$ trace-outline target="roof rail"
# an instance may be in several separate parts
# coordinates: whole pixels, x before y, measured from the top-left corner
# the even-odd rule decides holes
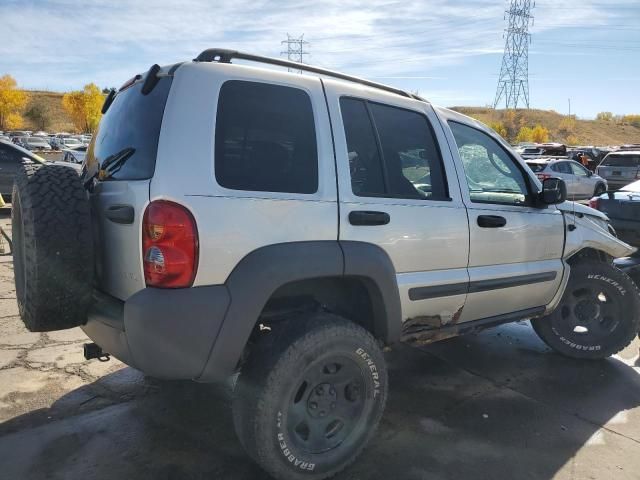
[[[211,48],[203,51],[193,60],[197,62],[208,62],[231,63],[231,59],[238,59],[296,69],[340,79],[349,81],[400,95],[406,97],[423,101],[426,101],[418,96],[400,89],[345,74],[331,70],[292,61],[231,50],[218,48]]]

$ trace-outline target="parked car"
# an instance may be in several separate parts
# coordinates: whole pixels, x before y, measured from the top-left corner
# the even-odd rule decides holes
[[[65,162],[80,164],[84,161],[87,149],[86,145],[75,148],[71,149],[71,148],[62,150],[63,154],[62,161]]]
[[[596,169],[596,173],[607,180],[610,189],[617,189],[625,186],[640,178],[640,150],[623,150],[609,153],[602,161]]]
[[[606,214],[617,234],[618,238],[636,247],[640,247],[640,179],[614,192],[609,192],[594,197],[589,201],[589,206]]]
[[[59,138],[57,144],[59,149],[73,149],[78,148],[83,146],[82,142],[76,138],[72,137],[68,137],[64,138]]]
[[[527,164],[540,180],[555,177],[564,179],[567,188],[569,199],[588,199],[607,191],[607,184],[606,180],[587,169],[578,162],[565,158],[542,158],[534,160],[526,160]]]
[[[545,143],[541,144],[537,144],[533,147],[526,147],[520,155],[525,159],[544,157],[555,156],[560,156],[565,157],[567,154],[567,149],[565,145],[557,143]]]
[[[70,168],[78,174],[82,171],[80,165],[54,161],[55,162],[48,161],[29,150],[10,142],[4,141],[0,139],[0,192],[6,201],[11,201],[12,190],[15,177],[22,164],[41,165],[61,165]]]
[[[617,151],[640,151],[640,144],[624,144],[626,145],[622,145],[617,148]]]
[[[51,147],[47,141],[46,138],[38,136],[32,136],[28,137],[23,137],[21,142],[21,146],[22,146],[28,150],[33,151],[50,151]]]
[[[276,479],[329,478],[350,464],[372,436],[385,408],[388,386],[383,346],[401,342],[418,345],[529,317],[538,335],[553,349],[571,358],[592,359],[608,357],[628,345],[640,329],[640,298],[633,282],[609,260],[635,251],[612,234],[605,214],[566,200],[566,186],[561,178],[538,179],[496,132],[470,117],[433,105],[411,93],[316,67],[227,50],[209,49],[192,61],[150,69],[108,96],[80,178],[61,168],[25,166],[16,179],[13,236],[16,290],[21,317],[31,331],[49,331],[80,326],[95,343],[85,346],[85,358],[108,359],[110,354],[154,377],[214,382],[238,374],[234,382],[233,421],[241,444],[258,464]],[[299,75],[272,68],[276,65],[323,75]],[[51,183],[66,191],[64,202],[59,202]],[[214,124],[212,135],[192,135]],[[252,60],[254,65],[235,64],[235,60]]]

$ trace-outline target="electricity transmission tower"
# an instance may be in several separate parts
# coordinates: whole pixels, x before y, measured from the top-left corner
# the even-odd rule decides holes
[[[304,40],[304,34],[297,38],[293,37],[287,33],[287,40],[283,40],[281,44],[286,44],[287,50],[285,51],[281,51],[281,54],[287,54],[288,60],[293,61],[300,63],[304,63],[303,59],[305,55],[309,55],[309,52],[304,51],[305,45],[309,45],[309,42]],[[298,70],[298,73],[302,73],[302,70]],[[288,71],[292,71],[289,68]]]
[[[535,7],[535,1],[527,0],[510,0],[510,7],[505,13],[505,20],[508,13],[508,26],[505,30],[505,46],[495,99],[493,105],[495,109],[504,98],[506,108],[518,108],[519,105],[529,108],[528,58],[528,50],[531,37],[528,26],[533,25],[533,16],[530,11]]]

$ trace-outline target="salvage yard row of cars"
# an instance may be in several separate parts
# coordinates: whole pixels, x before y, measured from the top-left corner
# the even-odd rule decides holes
[[[36,132],[24,131],[0,132],[0,140],[8,141],[16,144],[28,150],[46,152],[80,148],[87,147],[91,140],[92,134],[75,135],[68,133],[54,133],[50,134],[43,131]]]

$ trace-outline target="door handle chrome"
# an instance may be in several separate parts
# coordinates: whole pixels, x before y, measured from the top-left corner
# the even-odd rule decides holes
[[[486,228],[498,228],[506,226],[506,220],[503,216],[489,215],[479,215],[477,218],[477,223],[479,227]]]

